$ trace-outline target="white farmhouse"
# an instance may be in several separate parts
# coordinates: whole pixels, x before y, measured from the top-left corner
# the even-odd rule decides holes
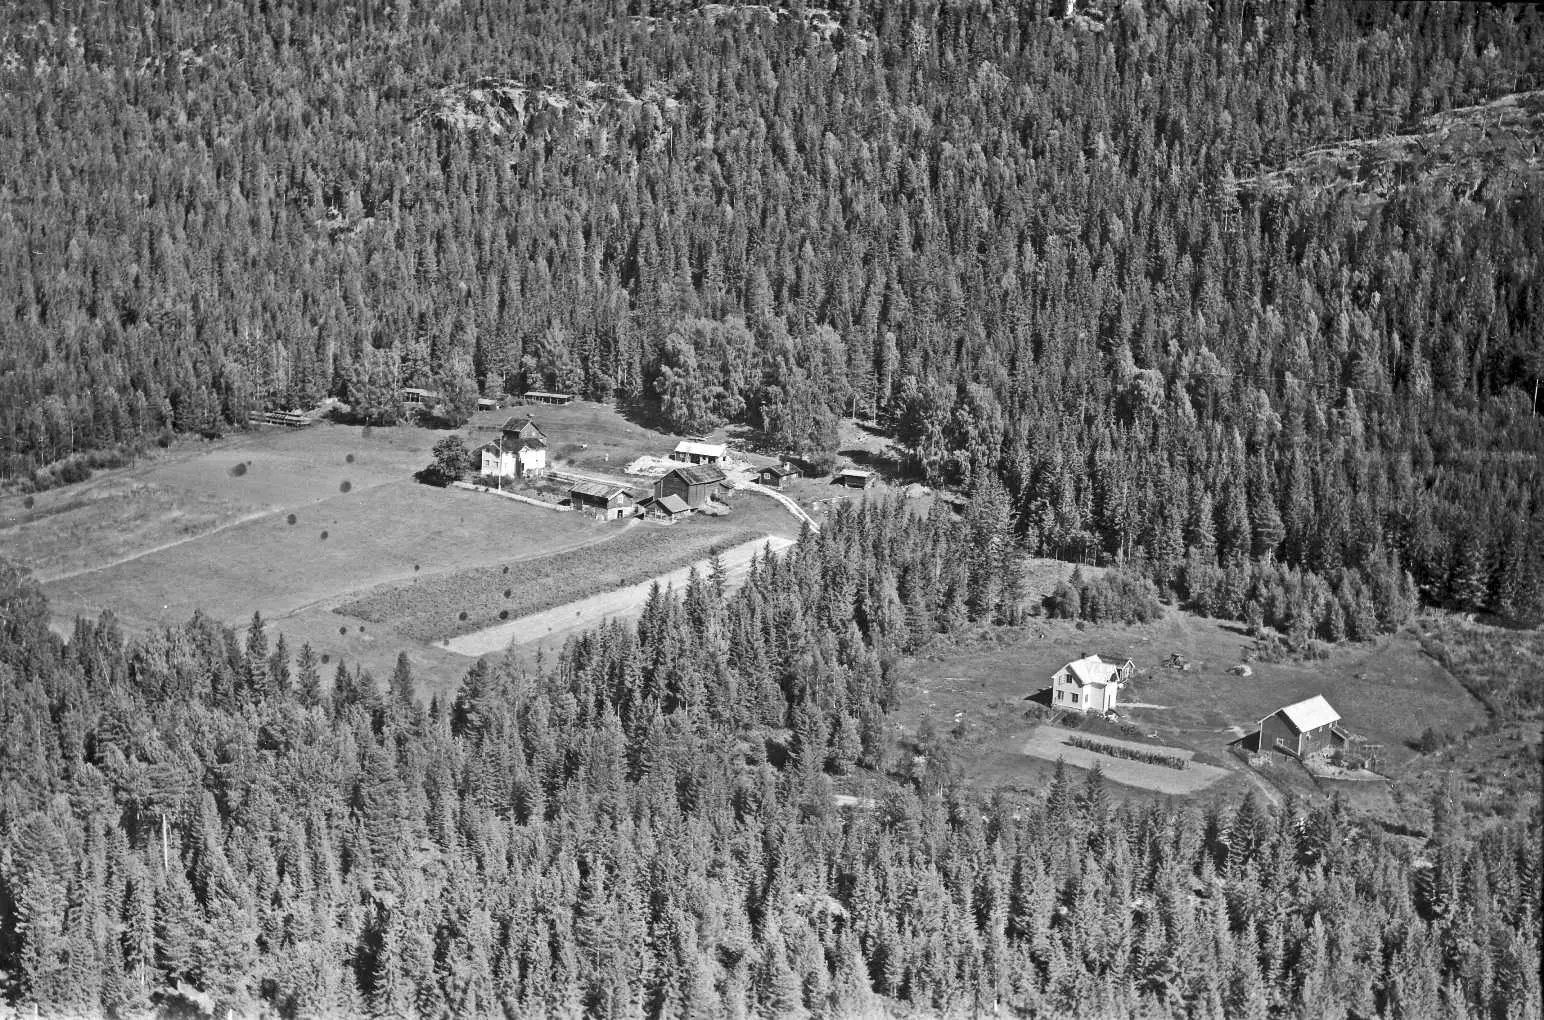
[[[1135,667],[1131,659],[1119,664],[1104,661],[1094,654],[1065,664],[1052,678],[1052,708],[1073,710],[1085,713],[1091,711],[1102,713],[1113,711],[1117,705],[1118,688],[1128,681]]]
[[[481,446],[481,475],[500,478],[530,477],[544,473],[547,467],[547,443],[545,435],[528,416],[523,423],[519,423],[512,417],[504,424],[498,441]]]

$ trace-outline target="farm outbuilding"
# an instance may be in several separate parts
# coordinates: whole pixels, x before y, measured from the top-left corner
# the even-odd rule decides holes
[[[498,408],[498,402],[495,398],[479,397],[477,401],[477,406],[478,410],[493,410]]]
[[[727,446],[723,444],[716,444],[687,440],[682,440],[676,446],[672,455],[672,459],[696,465],[722,465],[727,454]]]
[[[654,496],[661,500],[671,495],[677,496],[690,508],[700,507],[712,498],[719,485],[727,479],[724,472],[716,466],[700,465],[673,469],[655,483]]]
[[[1263,752],[1274,750],[1284,751],[1300,758],[1308,757],[1318,752],[1343,747],[1348,743],[1348,736],[1338,725],[1342,719],[1323,696],[1318,695],[1284,707],[1259,721],[1258,728],[1258,751]]]
[[[498,441],[481,446],[481,474],[499,478],[518,477],[531,477],[543,473],[547,466],[547,437],[529,416],[523,422],[512,416],[503,426]]]
[[[407,387],[400,391],[400,400],[404,405],[431,406],[437,403],[440,398],[438,393],[421,388]]]
[[[524,400],[528,403],[536,403],[554,406],[565,406],[572,403],[575,399],[572,394],[531,390],[523,394]]]
[[[867,489],[873,485],[876,479],[874,472],[862,469],[849,468],[838,471],[833,480],[837,484],[852,488]]]
[[[571,508],[595,514],[605,520],[612,520],[633,515],[637,509],[633,496],[625,487],[590,481],[582,481],[572,484],[569,491]]]
[[[785,463],[763,467],[757,473],[757,482],[764,486],[776,489],[781,489],[784,478],[798,476],[798,470],[789,465]]]
[[[679,495],[671,494],[652,501],[652,510],[667,519],[674,519],[689,513],[693,510]]]
[[[1122,663],[1105,662],[1097,655],[1090,655],[1068,663],[1052,677],[1052,707],[1084,712],[1092,711],[1103,713],[1116,710],[1119,687],[1128,682],[1135,668],[1134,663],[1129,659]]]

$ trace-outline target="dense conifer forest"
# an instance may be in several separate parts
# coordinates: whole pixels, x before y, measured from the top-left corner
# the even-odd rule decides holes
[[[930,1015],[1269,1017],[1537,1017],[1541,822],[1536,803],[1476,825],[1451,787],[1435,799],[1428,822],[1395,835],[1331,803],[1269,811],[1252,797],[1221,808],[1116,803],[1096,770],[1076,782],[1059,770],[1043,795],[1011,801],[975,792],[952,777],[941,748],[924,764],[895,762],[887,719],[900,653],[918,637],[997,610],[962,593],[1013,588],[967,524],[916,519],[898,503],[841,514],[832,527],[756,564],[745,587],[727,598],[712,573],[653,597],[637,626],[613,624],[571,643],[544,671],[477,665],[452,699],[418,702],[407,657],[384,682],[365,674],[286,648],[257,617],[243,635],[198,616],[183,626],[127,642],[110,616],[79,623],[68,643],[47,631],[45,602],[29,579],[7,570],[0,582],[0,993],[30,1016],[142,1015],[149,1009],[287,1016],[857,1017],[912,1007]],[[835,808],[830,783],[857,770],[869,773],[874,807]]]
[[[1202,611],[1272,623],[1303,643],[1376,633],[1407,572],[1426,601],[1529,617],[1544,603],[1537,410],[1544,190],[1534,163],[1452,170],[1463,151],[1343,187],[1263,187],[1264,176],[1333,141],[1414,132],[1427,116],[1539,87],[1544,50],[1537,10],[1515,5],[1133,1],[1065,13],[1061,2],[853,3],[823,10],[667,3],[219,3],[12,4],[0,45],[0,317],[0,474],[25,487],[79,476],[90,453],[245,425],[250,409],[304,407],[336,395],[366,422],[395,418],[400,385],[439,389],[454,414],[481,393],[552,387],[610,401],[654,403],[682,431],[740,419],[765,429],[770,447],[829,458],[842,414],[889,423],[909,450],[907,470],[967,489],[989,474],[1008,488],[1027,549],[1085,561],[1119,556]],[[1275,597],[1242,593],[1252,568]]]
[[[828,462],[845,416],[893,433],[907,453],[901,472],[970,494],[964,513],[920,517],[881,499],[841,510],[782,555],[766,554],[732,595],[717,571],[651,597],[637,625],[610,623],[533,667],[478,664],[451,698],[421,699],[408,656],[384,679],[290,646],[260,616],[236,632],[201,614],[181,626],[130,638],[107,614],[60,639],[36,583],[0,560],[0,1015],[556,1016],[835,1017],[875,1015],[1538,1018],[1542,819],[1535,789],[1498,817],[1473,818],[1454,787],[1396,832],[1332,803],[1131,804],[1061,770],[1043,795],[1012,799],[962,783],[946,742],[899,757],[892,724],[902,659],[941,636],[1019,620],[1025,551],[1122,569],[1062,585],[1044,608],[1090,622],[1148,619],[1162,600],[1276,631],[1294,651],[1393,632],[1424,602],[1526,622],[1544,611],[1541,284],[1544,190],[1537,166],[1483,167],[1436,145],[1413,170],[1321,185],[1265,183],[1308,153],[1349,140],[1425,134],[1430,117],[1511,97],[1544,119],[1544,22],[1527,6],[1162,0],[1101,4],[952,0],[765,6],[522,0],[12,2],[0,29],[0,486],[43,489],[154,445],[246,427],[250,412],[341,401],[359,423],[396,421],[400,387],[434,388],[458,418],[482,395],[552,388],[655,413],[682,433],[745,421],[774,449]],[[832,783],[863,784],[873,802],[838,808]]]

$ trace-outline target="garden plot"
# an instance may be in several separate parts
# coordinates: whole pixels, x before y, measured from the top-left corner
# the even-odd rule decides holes
[[[1168,794],[1188,795],[1204,789],[1227,775],[1226,769],[1192,761],[1194,752],[1186,747],[1159,747],[1100,736],[1095,738],[1099,743],[1129,748],[1140,753],[1160,752],[1188,762],[1187,767],[1180,769],[1123,758],[1071,745],[1068,740],[1080,735],[1077,731],[1043,725],[1036,728],[1022,746],[1022,754],[1048,761],[1064,760],[1066,764],[1087,770],[1098,766],[1107,779],[1126,785]]]

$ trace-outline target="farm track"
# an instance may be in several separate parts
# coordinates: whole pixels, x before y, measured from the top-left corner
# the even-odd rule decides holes
[[[691,565],[634,585],[597,594],[451,639],[441,646],[454,653],[472,657],[503,651],[512,644],[528,645],[560,640],[569,634],[591,629],[607,619],[630,615],[642,606],[654,584],[683,586],[692,568],[705,574],[709,560],[703,559]],[[787,548],[793,541],[776,535],[767,535],[743,543],[723,553],[720,558],[734,580],[744,576],[751,558],[769,545],[777,552]]]
[[[160,543],[136,551],[130,554],[94,564],[89,567],[56,574],[40,571],[35,576],[40,584],[52,584],[103,571],[193,542],[205,539],[234,528],[270,517],[286,514],[296,510],[326,502],[332,495],[304,502],[252,511],[193,534],[186,535],[174,540]],[[353,493],[362,494],[394,483],[392,480],[352,489]]]
[[[134,553],[94,564],[90,567],[53,574],[40,570],[35,576],[39,584],[53,584],[100,572],[215,535],[223,531],[287,511],[288,507],[251,512],[221,523],[211,528],[170,541],[161,543],[138,550]]]

